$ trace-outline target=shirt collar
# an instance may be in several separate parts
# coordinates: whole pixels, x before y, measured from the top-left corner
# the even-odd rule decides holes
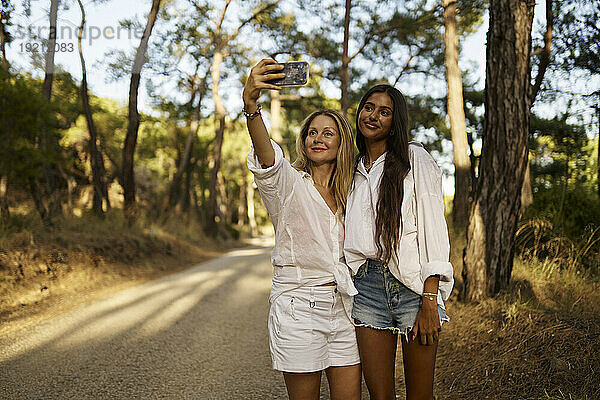
[[[387,151],[383,153],[373,162],[373,163],[371,167],[371,171],[378,165],[384,162],[386,157]],[[369,173],[364,165],[364,157],[361,157],[358,164],[358,171],[364,175],[367,176]]]

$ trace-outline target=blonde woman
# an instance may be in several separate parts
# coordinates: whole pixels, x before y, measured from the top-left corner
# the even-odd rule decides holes
[[[282,371],[289,399],[319,399],[321,373],[325,370],[332,399],[359,399],[361,368],[354,327],[350,320],[352,296],[357,293],[343,258],[344,225],[343,218],[347,195],[353,172],[353,145],[351,127],[343,115],[334,110],[323,110],[312,113],[303,122],[296,144],[298,157],[293,166],[283,157],[283,152],[277,143],[271,140],[262,119],[258,99],[262,90],[280,90],[268,80],[282,78],[281,67],[273,60],[261,60],[252,70],[243,90],[244,111],[253,145],[247,161],[275,229],[275,245],[271,260],[274,268],[268,324],[270,349],[274,369]]]

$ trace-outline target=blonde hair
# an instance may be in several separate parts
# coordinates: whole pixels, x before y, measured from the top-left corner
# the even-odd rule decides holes
[[[336,162],[329,184],[333,191],[333,195],[336,203],[337,209],[341,211],[340,216],[340,220],[344,217],[347,197],[354,171],[354,156],[355,152],[352,129],[347,119],[338,111],[331,109],[325,109],[311,113],[303,122],[300,132],[296,140],[296,149],[297,157],[293,165],[297,170],[306,172],[312,175],[312,162],[307,156],[305,146],[305,142],[311,122],[318,116],[323,115],[332,118],[336,124],[337,129],[340,136],[340,142],[337,153]]]

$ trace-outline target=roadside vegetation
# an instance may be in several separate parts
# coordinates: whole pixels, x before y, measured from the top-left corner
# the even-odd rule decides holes
[[[55,313],[100,296],[171,273],[178,271],[219,255],[226,249],[239,244],[232,240],[219,240],[207,238],[199,224],[192,219],[174,218],[162,221],[140,218],[131,226],[124,217],[121,209],[113,209],[101,219],[91,215],[63,217],[55,220],[52,226],[43,225],[36,213],[20,214],[12,210],[11,216],[3,222],[0,237],[0,318],[2,328],[15,328],[33,318],[43,318],[48,312]]]
[[[447,305],[451,321],[443,327],[436,369],[436,392],[439,399],[523,399],[588,400],[600,398],[600,378],[598,374],[600,359],[600,287],[597,246],[582,258],[596,259],[595,270],[580,264],[568,264],[550,257],[531,256],[533,249],[529,248],[516,258],[509,287],[498,295],[477,303],[461,302],[458,290],[462,287],[460,254],[457,250],[465,242],[462,236],[453,235],[453,263],[457,280],[456,291]],[[581,250],[575,246],[572,253],[563,257],[573,259],[583,256]],[[521,233],[534,224],[525,222]],[[540,243],[552,243],[552,239]],[[588,237],[583,243],[591,242]]]

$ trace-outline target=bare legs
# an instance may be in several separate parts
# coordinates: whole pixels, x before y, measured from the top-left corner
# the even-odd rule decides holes
[[[388,330],[380,330],[363,327],[356,327],[356,333],[358,346],[366,384],[369,391],[371,400],[395,400],[395,358],[397,343],[397,336]]]
[[[403,362],[406,386],[406,398],[409,400],[433,400],[433,384],[435,363],[438,341],[436,341],[431,345],[420,345],[419,338],[407,341],[405,337],[402,337]]]
[[[395,390],[395,358],[397,342],[397,335],[388,330],[380,330],[363,327],[356,327],[357,339],[365,380],[372,400],[391,400],[396,399]],[[408,341],[402,336],[402,344],[407,400],[433,400],[433,380],[436,354],[437,350],[437,342],[429,346],[421,345],[418,339]]]
[[[318,400],[319,398],[321,375],[321,371],[313,373],[289,373],[285,372],[283,373],[286,386],[288,393],[289,400]]]
[[[359,363],[355,365],[339,367],[331,367],[325,370],[329,385],[331,400],[360,400],[361,392],[360,380],[361,376],[361,367]],[[321,371],[313,373],[283,373],[285,382],[290,400],[318,400],[320,393]]]
[[[328,380],[331,400],[361,400],[361,364],[355,364],[357,365],[338,367],[331,367],[325,370]]]

